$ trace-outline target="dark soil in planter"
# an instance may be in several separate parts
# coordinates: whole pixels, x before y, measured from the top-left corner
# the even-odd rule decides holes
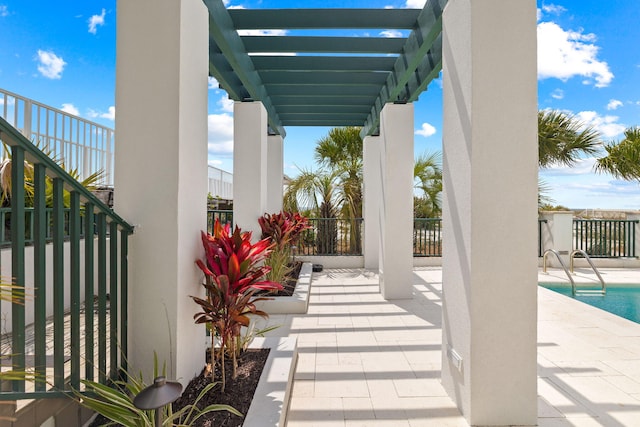
[[[287,279],[283,285],[283,290],[272,295],[274,296],[292,296],[295,290],[297,283],[300,271],[303,263],[300,261],[296,261],[291,264],[291,270],[288,275]]]
[[[228,359],[227,373],[225,393],[222,393],[220,383],[199,402],[198,408],[203,408],[212,404],[228,404],[243,414],[247,413],[269,353],[269,349],[249,349],[242,354],[238,361],[237,377],[233,380],[231,363]],[[244,419],[225,411],[214,411],[200,418],[193,426],[198,427],[241,427]],[[173,405],[174,413],[185,405],[195,402],[201,390],[211,382],[210,377],[205,377],[206,371],[206,366],[201,373],[190,381],[180,397]],[[293,265],[287,281],[283,285],[284,289],[276,293],[267,293],[266,296],[274,297],[281,296],[291,296],[295,290],[299,273],[303,263],[297,260]],[[91,424],[91,427],[102,426],[109,423],[109,420],[99,415]],[[218,368],[215,376],[217,383],[221,381],[221,374]]]
[[[247,413],[261,374],[269,353],[269,349],[249,349],[242,354],[238,361],[237,377],[233,379],[232,374],[231,360],[227,360],[227,374],[225,392],[221,392],[221,372],[216,368],[216,379],[217,385],[199,402],[198,407],[202,409],[211,404],[228,404],[243,414]],[[199,427],[241,427],[244,419],[226,411],[217,411],[206,414],[193,425]],[[186,405],[194,402],[200,393],[211,381],[210,377],[205,377],[207,369],[203,369],[200,375],[192,379],[183,392],[181,397],[174,403],[173,408],[175,412]]]

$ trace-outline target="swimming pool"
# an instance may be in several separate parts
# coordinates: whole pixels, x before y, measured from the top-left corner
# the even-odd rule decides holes
[[[540,283],[541,286],[611,313],[638,323],[640,323],[640,287],[628,285],[623,286],[607,285],[606,295],[581,295],[571,296],[571,286],[565,285],[550,284]]]

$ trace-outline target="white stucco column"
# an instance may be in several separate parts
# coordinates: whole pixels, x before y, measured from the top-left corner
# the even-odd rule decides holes
[[[364,233],[363,256],[364,254],[364,268],[378,272],[379,266],[380,240],[380,201],[382,193],[382,180],[380,154],[381,138],[378,136],[366,136],[363,141],[363,211]]]
[[[234,183],[234,224],[238,226],[244,231],[253,231],[253,242],[261,237],[261,230],[257,219],[266,212],[267,187],[267,114],[262,102],[234,102],[234,160],[233,175]]]
[[[443,238],[443,342],[442,384],[471,425],[535,425],[537,421],[536,361],[537,305],[537,138],[536,7],[535,0],[449,0],[444,12],[443,29],[444,157]]]
[[[265,212],[272,213],[281,212],[283,203],[283,169],[284,165],[283,156],[283,139],[281,135],[269,135],[267,138],[267,172],[266,205]]]
[[[131,242],[129,261],[129,359],[132,373],[143,372],[147,381],[152,381],[154,350],[161,364],[166,362],[168,377],[179,379],[184,385],[203,368],[205,359],[205,327],[193,323],[193,315],[199,308],[188,295],[202,295],[201,274],[193,262],[204,255],[199,232],[206,228],[207,154],[208,11],[201,0],[138,0],[118,2],[117,15],[116,125],[117,131],[115,155],[115,210],[128,221],[136,226]]]
[[[570,255],[573,249],[573,212],[569,211],[551,211],[542,213],[541,219],[546,219],[548,223],[542,228],[550,231],[543,241],[544,249],[553,249],[558,251],[562,260],[568,268],[570,264]],[[561,266],[555,255],[549,254],[547,257],[547,266],[560,268]]]
[[[380,168],[382,184],[380,207],[380,250],[379,261],[380,287],[384,299],[400,299],[412,297],[413,283],[413,179],[414,157],[414,113],[413,104],[385,104],[380,115]]]

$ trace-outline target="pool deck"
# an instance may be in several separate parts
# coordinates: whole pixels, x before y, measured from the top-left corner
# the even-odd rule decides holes
[[[272,335],[297,336],[299,353],[288,414],[287,427],[317,426],[368,427],[468,426],[440,384],[441,352],[441,268],[414,269],[414,298],[410,300],[386,301],[379,295],[376,274],[359,269],[328,270],[314,275],[308,314],[272,315],[268,323],[281,325]],[[542,288],[538,289],[538,425],[543,427],[572,426],[580,427],[609,426],[613,427],[640,426],[640,325]],[[640,269],[601,269],[607,283],[640,283]],[[539,282],[568,282],[563,271],[550,270],[548,275],[540,272]],[[578,280],[585,283],[596,279],[585,269],[577,269]]]

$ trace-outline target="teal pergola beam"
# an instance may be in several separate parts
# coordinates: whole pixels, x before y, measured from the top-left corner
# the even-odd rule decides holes
[[[256,56],[252,58],[254,66],[262,71],[306,71],[310,70],[321,71],[370,71],[374,70],[381,71],[389,71],[393,68],[396,61],[396,57],[381,56],[371,57],[323,56]]]
[[[442,21],[442,13],[448,0],[428,0],[418,18],[417,27],[407,40],[403,49],[403,53],[397,60],[393,71],[382,89],[378,98],[372,107],[371,112],[362,129],[361,136],[369,135],[375,132],[379,125],[381,110],[387,102],[410,102],[417,99],[421,91],[414,92],[410,89],[425,88],[434,77],[438,75],[442,64],[442,49],[441,45]]]
[[[378,87],[386,81],[390,72],[330,72],[330,73],[315,71],[288,72],[277,72],[261,71],[259,74],[264,84],[269,85],[308,85],[312,86],[331,85],[342,85],[346,86],[353,85],[374,85]]]
[[[267,91],[273,99],[276,96],[295,96],[303,94],[306,96],[316,96],[320,97],[325,96],[358,97],[376,98],[379,93],[379,87],[369,86],[355,86],[333,85],[314,86],[304,85],[266,85]]]
[[[399,29],[413,29],[419,14],[420,9],[345,9],[338,12],[334,9],[230,9],[229,13],[236,29],[242,30],[247,29],[386,29],[390,28]]]
[[[204,0],[209,12],[209,27],[210,43],[213,41],[225,59],[252,99],[261,101],[267,111],[269,125],[272,130],[284,137],[286,133],[276,111],[271,102],[259,76],[236,31],[232,21],[222,1],[218,0]],[[210,67],[210,71],[226,90],[230,90],[238,95],[239,90],[233,90],[227,87],[228,81],[228,75],[221,73],[217,73],[216,68]],[[238,102],[246,99],[233,98]]]
[[[248,53],[323,53],[376,54],[400,54],[405,43],[406,39],[402,38],[360,37],[326,37],[304,36],[242,36],[241,39]]]

